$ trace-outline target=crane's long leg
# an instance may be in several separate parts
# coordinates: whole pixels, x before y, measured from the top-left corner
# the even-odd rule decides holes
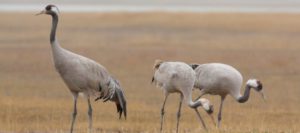
[[[180,101],[178,110],[177,115],[177,122],[176,133],[178,133],[179,122],[181,114],[181,108],[183,99],[183,95],[181,93],[180,97]]]
[[[164,112],[165,114],[164,110],[165,104],[167,100],[168,96],[169,95],[165,95],[164,101],[161,109],[161,119],[160,128],[160,132],[162,132],[163,123],[164,119]]]
[[[205,130],[207,130],[207,128],[201,116],[200,115],[199,110],[198,112],[197,108],[195,108],[196,113],[198,117],[201,122],[203,127],[204,127]]]
[[[74,106],[72,115],[72,119],[70,133],[74,132],[73,131],[73,129],[76,117],[77,113],[77,103],[78,93],[73,93]]]
[[[87,96],[88,106],[88,110],[89,124],[89,133],[92,133],[92,107],[90,102],[90,98],[88,97]]]
[[[221,123],[222,115],[222,110],[224,101],[226,96],[221,96],[221,101],[219,110],[218,117],[217,127],[219,128]]]

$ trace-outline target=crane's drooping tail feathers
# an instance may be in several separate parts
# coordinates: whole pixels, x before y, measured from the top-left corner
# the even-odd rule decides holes
[[[127,113],[126,102],[123,90],[120,85],[119,81],[115,79],[111,79],[115,82],[112,83],[112,88],[116,88],[115,91],[115,96],[116,100],[115,100],[117,108],[117,112],[119,113],[119,118],[121,118],[122,114],[122,112],[124,112],[124,116],[126,120]]]
[[[121,118],[123,111],[124,113],[125,120],[127,115],[126,101],[123,90],[122,89],[119,83],[116,79],[112,78],[111,78],[109,82],[106,84],[105,85],[99,84],[99,91],[101,92],[99,97],[98,97],[94,100],[96,101],[100,99],[103,99],[103,102],[105,102],[109,100],[115,102],[117,107],[117,111],[119,114],[119,118]]]
[[[156,59],[154,64],[153,67],[154,70],[157,70],[159,67],[164,61],[160,60],[161,59]],[[151,82],[152,84],[155,80],[153,75]]]
[[[153,68],[154,70],[160,68],[158,67],[162,64],[161,63],[165,62],[159,59],[158,59],[156,60],[155,61]]]
[[[122,114],[122,112],[124,112],[124,116],[126,120],[127,114],[126,102],[123,91],[121,89],[117,89],[116,91],[118,102],[116,102],[117,110],[117,111],[119,114],[119,119],[121,118]]]

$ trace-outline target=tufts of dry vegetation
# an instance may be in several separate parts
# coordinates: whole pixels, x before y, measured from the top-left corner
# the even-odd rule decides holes
[[[226,98],[221,129],[217,130],[203,110],[199,109],[209,128],[209,132],[233,133],[237,132],[258,133],[285,132],[289,133],[300,132],[300,96],[300,59],[300,16],[296,14],[231,14],[159,13],[105,13],[83,14],[61,14],[58,32],[58,37],[62,46],[75,52],[91,58],[105,66],[114,76],[118,78],[125,89],[128,105],[128,120],[118,120],[115,105],[110,103],[93,102],[94,114],[94,129],[98,132],[108,132],[146,133],[159,132],[160,110],[163,99],[161,90],[150,84],[152,73],[152,66],[155,59],[183,61],[193,63],[222,62],[236,67],[244,76],[244,80],[254,77],[259,79],[263,82],[268,101],[264,102],[259,95],[253,91],[249,101],[244,104],[239,104],[231,98]],[[32,14],[12,13],[1,13],[0,32],[0,132],[19,133],[61,133],[69,130],[72,107],[72,98],[67,88],[56,72],[53,66],[49,40],[50,16],[40,16],[36,17]],[[203,131],[193,111],[184,104],[180,128],[180,132],[186,133]],[[179,102],[179,95],[173,94],[167,102],[164,132],[170,133],[175,131],[176,113]],[[78,117],[75,128],[75,132],[87,132],[87,105],[84,99],[80,97],[78,105]],[[217,111],[219,106],[219,97],[206,95],[205,97],[211,100]],[[195,91],[195,96],[199,93]]]

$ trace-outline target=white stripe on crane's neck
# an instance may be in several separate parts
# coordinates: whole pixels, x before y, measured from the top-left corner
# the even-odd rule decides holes
[[[246,84],[251,87],[255,87],[254,88],[258,87],[258,83],[256,79],[249,79]]]
[[[58,15],[59,13],[59,9],[55,6],[51,6],[51,9],[50,10],[54,12]]]

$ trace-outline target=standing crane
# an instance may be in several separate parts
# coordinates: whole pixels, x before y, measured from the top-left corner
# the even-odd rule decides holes
[[[160,132],[162,132],[163,123],[164,117],[164,112],[165,114],[164,108],[169,94],[172,93],[179,93],[180,95],[180,99],[179,106],[177,114],[177,120],[176,133],[178,133],[179,120],[180,118],[182,101],[186,101],[184,102],[190,107],[194,109],[197,114],[198,117],[201,122],[203,127],[206,129],[206,126],[197,109],[197,107],[202,106],[208,114],[212,117],[213,109],[213,107],[207,99],[203,98],[199,99],[194,102],[192,100],[192,90],[194,85],[195,79],[195,73],[191,67],[185,63],[181,62],[167,62],[159,60],[156,60],[154,66],[154,70],[155,72],[153,77],[152,80],[156,85],[156,86],[161,88],[163,90],[164,94],[165,95],[163,104],[161,110],[161,115]]]
[[[255,79],[249,79],[246,83],[246,85],[244,95],[240,94],[243,78],[239,71],[234,68],[231,66],[225,64],[217,63],[209,63],[207,64],[192,64],[190,65],[194,70],[196,73],[196,78],[195,82],[194,87],[200,89],[200,95],[198,99],[202,96],[206,94],[216,95],[220,95],[221,97],[221,102],[218,115],[218,121],[217,126],[220,127],[220,123],[221,121],[223,104],[225,99],[228,94],[235,98],[239,103],[243,103],[247,101],[250,95],[250,92],[251,88],[252,88],[261,94],[261,95],[265,100],[264,95],[262,89],[262,84],[259,80]]]
[[[94,96],[99,97],[95,100],[103,99],[105,101],[109,100],[115,102],[119,114],[119,118],[121,118],[123,111],[126,120],[126,102],[123,91],[118,81],[113,78],[103,66],[90,59],[74,53],[65,49],[60,46],[56,37],[56,31],[58,22],[58,18],[59,13],[58,8],[54,5],[47,5],[44,10],[36,15],[44,14],[52,16],[52,26],[50,34],[50,41],[51,45],[54,64],[57,71],[69,89],[73,96],[74,100],[74,106],[73,110],[71,126],[70,131],[72,133],[77,113],[77,100],[79,93],[83,93],[87,100],[88,106],[89,130],[89,132],[92,132],[92,108],[90,100],[90,96]]]

